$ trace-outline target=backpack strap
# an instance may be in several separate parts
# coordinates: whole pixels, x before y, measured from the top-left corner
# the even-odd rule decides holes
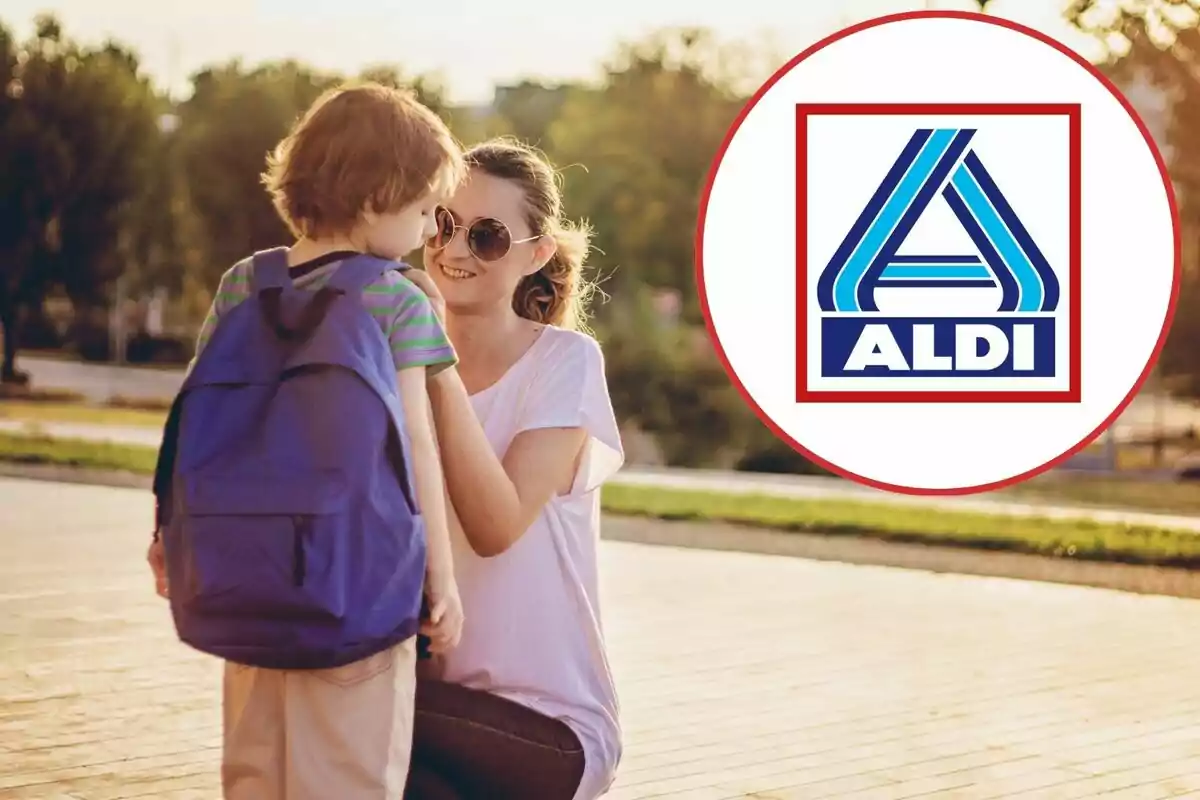
[[[287,247],[278,247],[256,253],[253,257],[251,269],[251,290],[257,299],[265,322],[282,342],[298,342],[308,338],[322,322],[329,308],[341,291],[335,287],[322,287],[306,305],[294,325],[284,323],[282,295],[294,288],[287,265]]]
[[[287,289],[293,285],[288,271],[286,247],[279,247],[255,253],[252,260],[251,271],[251,290],[255,294],[267,289]]]
[[[350,295],[357,295],[389,271],[408,269],[407,265],[392,261],[364,254],[348,258],[341,262],[325,284],[325,286]]]

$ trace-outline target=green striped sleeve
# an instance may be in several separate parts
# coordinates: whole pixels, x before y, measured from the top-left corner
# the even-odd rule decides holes
[[[197,358],[211,338],[221,317],[248,298],[250,294],[249,260],[237,263],[224,273],[219,283],[209,310],[201,326],[196,343],[195,354]]]
[[[423,291],[400,273],[392,271],[364,291],[364,302],[383,327],[389,341],[397,371],[418,367],[426,367],[433,374],[457,363],[457,357],[441,323]]]

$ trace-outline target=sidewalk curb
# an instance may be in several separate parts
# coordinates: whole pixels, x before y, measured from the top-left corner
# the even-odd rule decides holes
[[[784,556],[858,565],[1074,585],[1132,593],[1200,599],[1200,572],[1177,568],[1066,559],[1012,552],[904,543],[849,536],[833,536],[779,531],[715,522],[697,523],[605,514],[602,535],[605,540],[649,545]],[[149,490],[152,484],[149,476],[121,472],[36,464],[0,463],[0,477]]]

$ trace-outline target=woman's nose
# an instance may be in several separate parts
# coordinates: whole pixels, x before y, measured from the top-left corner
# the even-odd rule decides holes
[[[468,244],[468,231],[458,226],[454,231],[453,235],[446,248],[447,255],[454,258],[471,258],[472,256]]]

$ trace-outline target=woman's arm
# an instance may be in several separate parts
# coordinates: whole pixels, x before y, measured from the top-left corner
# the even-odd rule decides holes
[[[451,511],[473,550],[483,558],[502,554],[523,535],[555,493],[569,490],[587,435],[584,427],[544,427],[523,431],[515,436],[502,461],[496,456],[473,410],[467,391],[455,369],[448,368],[429,379],[429,392]],[[409,271],[408,278],[423,290],[440,320],[445,318],[445,300],[428,274],[418,270]]]
[[[514,438],[502,461],[496,456],[475,414],[464,386],[455,369],[449,368],[429,380],[429,393],[440,445],[447,488],[468,542],[477,554],[487,557],[501,554],[520,538],[555,494],[569,489],[587,434],[582,427],[536,429],[523,431]]]

